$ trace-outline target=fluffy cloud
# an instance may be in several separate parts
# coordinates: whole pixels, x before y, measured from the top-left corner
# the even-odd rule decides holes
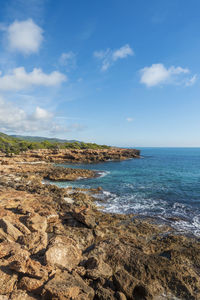
[[[129,56],[135,55],[134,54],[134,52],[131,47],[127,44],[120,48],[115,50],[108,49],[104,51],[95,51],[94,53],[94,57],[95,57],[100,60],[101,60],[102,64],[101,69],[102,71],[106,71],[113,63],[120,59],[123,59]]]
[[[141,77],[140,82],[144,84],[148,87],[150,87],[158,85],[164,83],[171,83],[177,80],[178,76],[189,73],[190,72],[188,69],[180,67],[176,67],[172,66],[167,69],[163,64],[159,63],[160,64],[152,64],[152,66],[148,67],[146,67],[140,70]]]
[[[47,120],[52,118],[53,116],[53,114],[44,109],[40,108],[41,107],[36,107],[36,109],[33,115],[33,119],[40,120]]]
[[[7,33],[7,37],[8,43],[10,50],[15,51],[17,51],[27,55],[28,54],[34,53],[38,52],[41,44],[43,40],[43,30],[36,24],[31,20],[33,19],[27,19],[29,20],[21,21],[16,21],[9,26],[6,31]]]
[[[17,107],[10,103],[5,101],[1,96],[0,99],[0,131],[7,132],[35,132],[39,131],[48,130],[49,122],[50,121],[49,116],[50,113],[43,109],[39,107],[37,107],[35,111],[31,114],[27,114],[24,110]]]
[[[13,69],[10,73],[9,73],[3,76],[2,77],[2,72],[0,72],[0,90],[10,91],[14,90],[17,91],[29,88],[33,86],[55,86],[67,80],[67,77],[63,74],[57,71],[53,71],[52,73],[48,74],[44,73],[41,69],[37,68],[34,68],[32,72],[28,73],[24,68],[25,67],[21,67]]]
[[[35,111],[31,113],[28,113],[12,104],[4,99],[5,98],[0,97],[0,131],[10,133],[16,133],[27,134],[35,133],[39,134],[44,133],[48,135],[59,133],[63,133],[72,131],[81,130],[81,125],[77,126],[77,124],[71,124],[69,127],[62,123],[57,122],[55,116],[50,112],[40,107],[36,107]]]
[[[70,52],[62,53],[59,59],[59,64],[68,68],[69,69],[71,69],[72,67],[72,69],[76,67],[76,54],[71,51]]]

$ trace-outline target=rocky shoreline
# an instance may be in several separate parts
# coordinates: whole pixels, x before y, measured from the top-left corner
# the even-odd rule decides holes
[[[17,160],[34,161],[41,161],[59,163],[67,162],[72,163],[91,163],[111,161],[122,160],[136,158],[140,158],[140,150],[135,149],[131,149],[119,148],[115,148],[103,149],[83,149],[85,150],[77,149],[48,149],[30,150],[23,153],[17,156]]]
[[[93,193],[102,192],[100,188],[96,190],[85,190],[69,188],[59,188],[54,185],[41,184],[45,178],[52,180],[75,180],[80,177],[89,178],[97,175],[91,170],[65,169],[53,166],[48,161],[62,161],[64,155],[60,158],[47,155],[43,152],[37,156],[27,154],[11,157],[0,156],[0,300],[67,299],[85,300],[89,299],[150,300],[179,299],[196,300],[200,299],[200,240],[179,235],[171,228],[167,226],[159,226],[151,223],[147,220],[141,220],[132,215],[122,215],[103,213],[96,207]],[[84,156],[83,161],[87,161]]]

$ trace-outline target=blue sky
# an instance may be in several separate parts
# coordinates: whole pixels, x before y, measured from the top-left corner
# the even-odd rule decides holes
[[[151,0],[66,0],[4,0],[1,1],[0,20],[0,131],[11,134],[36,135],[80,140],[120,146],[171,146],[200,147],[200,80],[199,76],[200,64],[199,56],[200,50],[200,0]]]

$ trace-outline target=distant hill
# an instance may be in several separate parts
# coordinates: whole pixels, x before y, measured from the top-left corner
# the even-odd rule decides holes
[[[110,148],[109,146],[105,145],[99,145],[95,143],[86,143],[74,140],[64,140],[55,138],[35,137],[30,136],[12,135],[7,135],[3,133],[0,132],[0,152],[6,153],[8,155],[12,154],[10,153],[18,154],[23,151],[31,150],[36,149],[50,149],[54,150],[65,149],[106,149]]]
[[[30,136],[14,135],[8,135],[11,137],[15,138],[19,138],[19,139],[28,141],[33,142],[37,142],[48,141],[54,143],[72,143],[76,142],[81,143],[81,141],[75,140],[70,140],[55,138],[51,138],[35,136]]]

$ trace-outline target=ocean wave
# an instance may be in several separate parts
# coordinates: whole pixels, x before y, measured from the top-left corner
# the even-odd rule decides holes
[[[168,225],[182,233],[192,233],[193,235],[200,236],[200,214],[196,215],[193,209],[188,205],[181,203],[176,202],[172,204],[168,202],[161,199],[146,198],[141,196],[140,194],[134,194],[120,196],[115,194],[108,191],[103,191],[101,197],[100,195],[101,201],[97,203],[99,206],[102,200],[104,200],[104,206],[102,210],[105,212],[114,213],[132,213],[137,214],[141,216],[148,217],[153,217],[159,224],[163,224]]]

